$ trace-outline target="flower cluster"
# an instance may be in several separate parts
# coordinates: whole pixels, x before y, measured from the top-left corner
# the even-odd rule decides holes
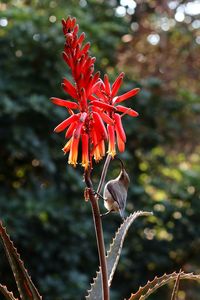
[[[79,144],[81,139],[82,151],[82,165],[86,170],[92,162],[92,157],[94,157],[95,161],[99,161],[105,154],[105,141],[108,140],[108,153],[114,157],[116,153],[115,145],[117,140],[118,150],[123,152],[125,148],[126,136],[122,124],[122,117],[126,114],[135,117],[139,114],[130,108],[118,104],[119,103],[137,94],[139,90],[138,88],[132,90],[122,95],[117,96],[118,91],[123,81],[124,73],[120,74],[111,86],[108,76],[105,74],[103,81],[100,77],[100,72],[94,73],[94,67],[95,57],[89,56],[90,43],[83,44],[85,37],[84,33],[78,36],[79,27],[75,18],[68,17],[68,19],[62,21],[64,34],[66,39],[63,55],[65,61],[71,70],[73,83],[64,77],[62,85],[65,92],[70,95],[73,101],[65,100],[53,97],[51,99],[54,104],[67,108],[68,112],[70,116],[57,126],[54,130],[56,132],[66,131],[65,137],[68,140],[63,149],[64,153],[69,153],[68,163],[76,167],[78,156]]]

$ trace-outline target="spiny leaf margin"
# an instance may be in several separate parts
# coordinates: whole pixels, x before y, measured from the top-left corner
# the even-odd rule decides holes
[[[18,298],[15,298],[13,294],[13,293],[8,291],[7,287],[1,284],[0,285],[0,292],[5,296],[7,300],[18,300]]]
[[[181,272],[183,271],[180,270],[176,279],[173,289],[171,297],[171,300],[176,300],[177,298],[177,296],[179,287]]]
[[[174,272],[170,274],[164,274],[163,276],[159,277],[156,276],[152,281],[148,281],[146,285],[142,287],[140,287],[138,291],[134,294],[131,294],[131,297],[127,300],[144,300],[146,299],[153,293],[162,286],[168,283],[177,279],[177,276],[180,276],[180,280],[186,279],[191,280],[195,280],[200,281],[200,275],[196,275],[192,273],[186,273],[182,272],[176,273],[178,272]]]
[[[5,226],[4,228],[2,222],[0,222],[0,234],[7,257],[14,275],[17,286],[20,296],[21,299],[24,300],[30,299],[33,300],[42,300],[42,298],[37,290],[30,277],[18,252],[6,231]]]
[[[106,258],[108,274],[109,287],[110,286],[113,278],[114,273],[116,269],[120,256],[121,253],[124,240],[129,228],[136,218],[140,216],[147,216],[152,215],[152,212],[141,211],[137,211],[129,215],[124,221],[118,229],[107,253]],[[91,289],[87,291],[88,295],[86,296],[86,300],[101,300],[102,295],[101,276],[100,267],[99,270],[96,274],[97,274],[95,278],[93,278],[93,283],[91,283]]]

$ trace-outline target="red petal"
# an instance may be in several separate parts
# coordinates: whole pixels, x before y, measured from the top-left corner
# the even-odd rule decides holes
[[[69,57],[66,53],[67,52],[63,52],[63,54],[62,52],[63,58],[70,68],[72,67],[72,65],[71,61]]]
[[[76,99],[77,98],[77,94],[76,89],[72,84],[71,82],[64,78],[63,80],[63,84],[62,85],[65,91],[69,94],[74,98]]]
[[[128,108],[124,106],[119,105],[117,106],[116,107],[117,111],[124,112],[122,113],[127,114],[133,117],[137,117],[139,114],[134,110],[130,108]]]
[[[82,110],[86,110],[87,108],[87,100],[85,90],[84,88],[81,88],[81,92],[80,90],[81,96],[81,104]]]
[[[121,118],[119,114],[114,114],[115,122],[115,127],[117,135],[119,135],[121,140],[124,142],[126,142],[126,136],[122,123]]]
[[[114,125],[114,123],[112,119],[105,113],[101,111],[100,110],[99,114],[102,118],[105,123],[112,125]]]
[[[123,101],[127,99],[136,95],[140,90],[139,88],[134,88],[136,89],[131,89],[133,90],[129,91],[126,93],[117,97],[116,98],[114,102],[114,103],[118,103]]]
[[[120,152],[124,152],[125,148],[125,144],[123,140],[121,138],[119,134],[117,132],[117,145]]]
[[[62,151],[66,154],[68,152],[69,152],[71,145],[72,139],[70,139],[65,145],[62,150],[64,150]]]
[[[87,116],[87,114],[88,113],[85,112],[81,113],[80,120],[79,118],[77,126],[74,132],[74,138],[76,139],[80,137],[82,127],[83,127],[85,120]]]
[[[98,136],[100,133],[101,139],[105,139],[109,138],[107,136],[107,132],[103,122],[100,116],[97,112],[93,112],[94,124],[94,129],[97,133]]]
[[[91,104],[98,107],[105,109],[103,110],[111,111],[115,110],[115,107],[106,103],[102,102],[97,100],[98,101],[92,101]]]
[[[75,138],[73,134],[72,139],[70,150],[70,152],[69,156],[68,163],[71,164],[75,167],[76,167],[78,155],[78,148],[79,142],[79,138]]]
[[[77,41],[77,45],[78,43],[81,48],[82,43],[85,38],[85,34],[83,31]]]
[[[58,98],[53,97],[49,100],[53,101],[51,102],[59,106],[63,106],[71,109],[77,109],[79,108],[78,104],[74,102],[68,101]]]
[[[77,24],[74,29],[73,34],[74,36],[78,33],[79,29],[79,25]]]
[[[72,122],[77,121],[80,115],[81,114],[75,114],[71,116],[58,125],[54,130],[56,132],[60,132],[62,131],[72,123]]]
[[[90,42],[86,43],[80,52],[80,56],[79,57],[84,54],[86,54],[90,47],[90,43],[88,43]]]
[[[73,132],[77,125],[77,122],[72,122],[74,123],[71,123],[66,132],[65,136],[66,138],[70,138],[71,137]]]
[[[76,18],[72,18],[71,21],[71,26],[69,26],[73,29],[76,23]]]
[[[108,152],[113,158],[116,154],[115,145],[115,133],[114,126],[108,125],[107,124],[108,134],[109,144],[108,148]]]
[[[107,73],[106,75],[105,73],[104,78],[105,90],[108,95],[110,95],[111,91],[110,85],[108,77]]]
[[[82,133],[82,166],[86,169],[88,168],[89,164],[89,155],[88,146],[89,138],[88,134],[84,133],[83,135]]]
[[[125,74],[123,72],[121,73],[120,74],[115,81],[112,86],[112,91],[111,96],[114,97],[115,97],[115,96],[117,93],[121,85],[123,78]]]

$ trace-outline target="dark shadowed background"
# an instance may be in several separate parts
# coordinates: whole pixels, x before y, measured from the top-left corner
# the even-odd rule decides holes
[[[126,152],[121,156],[124,160],[131,178],[127,207],[127,213],[137,210],[153,210],[154,216],[137,220],[129,232],[112,287],[112,300],[123,299],[153,276],[181,269],[200,273],[199,253],[200,249],[200,193],[199,121],[200,103],[198,95],[200,88],[199,82],[200,78],[200,1],[182,1],[84,0],[76,1],[2,0],[0,4],[0,207],[0,216],[17,247],[33,279],[44,299],[53,300],[83,299],[90,282],[95,273],[98,263],[97,252],[90,205],[83,200],[82,168],[78,166],[75,170],[67,165],[67,159],[61,151],[64,143],[64,136],[53,133],[53,128],[67,116],[64,109],[55,107],[48,99],[53,96],[69,98],[61,92],[61,78],[70,72],[61,57],[65,39],[62,34],[61,19],[71,15],[76,17],[80,27],[80,32],[85,31],[88,41],[92,42],[91,53],[97,58],[96,70],[101,70],[101,74],[107,73],[114,79],[123,70],[126,74],[121,93],[138,86],[142,92],[137,96],[126,103],[139,112],[140,116],[136,119],[125,117],[124,122],[128,139]],[[0,244],[0,283],[9,285],[9,289],[17,290],[2,247]],[[199,300],[200,286],[192,282],[181,282],[179,300],[189,299]],[[113,214],[103,220],[107,247],[121,221],[118,215]],[[170,299],[170,293],[173,286],[169,286],[148,299]],[[108,178],[116,176],[120,170],[117,162],[111,162]],[[94,180],[97,185],[102,162],[95,169]]]

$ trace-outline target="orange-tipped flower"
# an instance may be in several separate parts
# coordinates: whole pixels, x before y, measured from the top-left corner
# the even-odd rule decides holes
[[[67,108],[69,116],[54,129],[55,132],[61,132],[65,130],[65,137],[68,141],[63,148],[64,153],[69,153],[68,163],[77,166],[80,139],[81,140],[82,166],[86,169],[91,166],[93,156],[96,162],[103,158],[105,154],[105,141],[108,141],[108,152],[113,158],[116,154],[116,142],[120,153],[125,150],[126,135],[122,123],[122,117],[127,114],[132,117],[138,116],[138,113],[132,109],[118,104],[134,96],[139,92],[138,87],[119,96],[117,96],[125,74],[122,71],[111,86],[108,75],[105,75],[103,80],[100,79],[100,72],[94,73],[94,65],[96,58],[89,55],[90,43],[84,44],[85,36],[84,32],[78,35],[79,28],[75,18],[68,17],[67,20],[62,20],[63,30],[66,40],[63,55],[63,59],[71,70],[73,81],[64,78],[62,84],[63,89],[72,99],[72,101],[54,97],[50,99],[56,105]]]

